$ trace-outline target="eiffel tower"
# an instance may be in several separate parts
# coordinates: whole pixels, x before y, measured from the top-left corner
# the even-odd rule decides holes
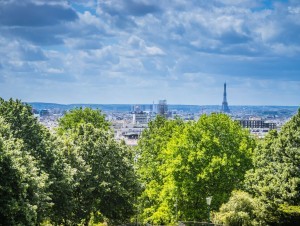
[[[224,83],[224,87],[223,100],[222,105],[221,112],[228,113],[230,113],[230,110],[228,106],[227,98],[226,89],[226,83]]]

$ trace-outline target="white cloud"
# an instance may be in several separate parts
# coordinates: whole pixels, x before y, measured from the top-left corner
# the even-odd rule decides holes
[[[288,12],[292,14],[300,14],[300,7],[288,7]]]
[[[63,69],[53,68],[47,68],[46,72],[45,70],[46,73],[55,74],[60,74],[64,73],[64,70]]]
[[[300,54],[300,46],[291,45],[287,45],[280,43],[274,43],[276,44],[272,44],[271,47],[273,51],[275,54],[280,56],[282,55],[287,56],[291,56],[289,57],[295,56]]]
[[[263,42],[267,42],[271,40],[271,41],[275,39],[275,38],[280,32],[278,27],[277,24],[275,24],[271,22],[267,23],[269,24],[263,24],[263,25],[259,27],[255,30],[256,32],[259,36]]]
[[[39,88],[36,84],[42,86],[46,84],[54,90],[56,84],[64,84],[69,93],[75,93],[72,86],[86,94],[83,99],[89,100],[88,90],[94,90],[104,100],[115,93],[104,87],[116,87],[114,100],[118,97],[123,98],[120,102],[126,102],[125,96],[119,92],[127,93],[132,98],[141,93],[140,97],[152,100],[155,92],[162,92],[156,87],[163,86],[165,90],[162,95],[176,101],[175,95],[181,93],[183,102],[190,97],[195,102],[200,95],[207,95],[207,102],[218,103],[219,99],[214,93],[224,80],[244,86],[250,81],[266,85],[259,88],[269,90],[270,85],[276,85],[283,80],[282,74],[286,74],[284,80],[293,81],[299,80],[300,67],[297,63],[300,55],[300,23],[299,6],[296,2],[264,5],[266,1],[240,0],[219,0],[207,1],[189,0],[162,1],[156,0],[130,1],[108,0],[89,1],[77,0],[75,5],[72,1],[58,1],[32,0],[45,10],[51,2],[51,7],[61,13],[62,20],[49,22],[46,18],[35,26],[20,27],[0,24],[0,52],[3,56],[0,61],[2,78],[0,82],[25,84],[38,92]],[[21,22],[9,15],[9,20],[15,24]],[[255,87],[251,86],[251,92],[255,93]],[[58,92],[63,92],[64,88],[57,88]],[[270,84],[271,79],[278,82]],[[97,91],[96,87],[101,87],[101,91]],[[27,4],[29,0],[22,4]]]
[[[139,55],[146,56],[144,55],[153,56],[160,56],[165,55],[164,51],[160,48],[156,46],[147,45],[145,41],[142,39],[134,35],[132,36],[130,36],[127,42],[133,49],[133,50],[137,50],[132,53],[135,55]]]
[[[153,56],[165,55],[165,53],[159,48],[155,46],[145,46],[145,50],[146,54]]]

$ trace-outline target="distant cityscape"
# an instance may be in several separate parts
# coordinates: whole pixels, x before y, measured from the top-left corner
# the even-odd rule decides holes
[[[93,109],[99,109],[106,115],[106,119],[111,122],[114,133],[117,140],[123,140],[129,145],[136,145],[137,141],[143,130],[148,127],[148,123],[158,115],[171,119],[180,118],[185,121],[196,120],[203,114],[219,113],[222,112],[229,115],[233,119],[240,123],[242,127],[249,129],[252,134],[260,138],[264,137],[267,132],[272,129],[280,130],[281,126],[284,124],[297,112],[298,106],[229,106],[227,100],[226,83],[224,83],[223,101],[221,106],[215,105],[168,105],[166,100],[160,100],[156,103],[148,104],[76,104],[65,105],[52,103],[27,103],[32,106],[34,114],[42,124],[52,130],[57,127],[59,118],[63,116],[68,111],[72,109],[82,107],[82,108],[89,107]]]

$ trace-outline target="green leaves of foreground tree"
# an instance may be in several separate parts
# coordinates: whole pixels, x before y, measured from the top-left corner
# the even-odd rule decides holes
[[[39,171],[37,162],[35,160],[25,149],[22,140],[14,138],[11,133],[9,126],[1,116],[0,119],[0,194],[0,225],[35,225],[38,220],[38,212],[45,208],[48,198],[46,188],[47,175]]]
[[[23,104],[20,100],[16,100],[10,99],[6,101],[0,98],[0,115],[4,118],[5,122],[9,124],[12,135],[16,138],[23,140],[24,145],[27,150],[36,158],[40,160],[40,164],[44,166],[48,165],[46,161],[47,159],[47,155],[46,151],[48,143],[48,139],[44,139],[50,136],[49,132],[41,125],[38,123],[37,119],[33,116],[31,107],[27,104]]]
[[[97,119],[104,119],[104,115],[98,110],[75,109],[65,115],[60,121],[58,130],[63,137],[65,155],[68,162],[74,170],[73,212],[72,223],[82,221],[87,225],[90,220],[91,216],[99,216],[106,219],[111,223],[124,223],[134,214],[134,200],[137,190],[137,180],[134,173],[133,164],[133,154],[131,150],[123,144],[116,143],[106,121],[104,125],[98,123]],[[70,126],[65,127],[66,120]]]
[[[248,172],[245,180],[246,186],[246,190],[258,198],[263,205],[262,211],[260,211],[260,218],[267,224],[285,224],[292,223],[295,219],[299,219],[300,213],[295,210],[299,210],[300,202],[300,118],[300,108],[297,114],[288,122],[283,126],[279,134],[275,131],[271,131],[262,144],[257,147],[255,151],[254,168]]]
[[[60,133],[59,137],[50,134],[48,130],[38,123],[37,119],[32,115],[30,107],[18,100],[15,101],[11,99],[7,101],[0,99],[0,211],[0,225],[38,225],[44,222],[52,223],[56,225],[67,225],[88,224],[91,216],[109,220],[109,223],[124,222],[133,215],[133,200],[136,194],[137,182],[133,168],[133,159],[132,152],[124,145],[114,141],[109,125],[100,111],[77,109],[66,115],[60,122],[67,121],[68,127],[65,122],[59,129]]]
[[[261,204],[258,200],[254,198],[248,193],[240,190],[232,191],[232,194],[228,202],[222,205],[219,212],[214,214],[214,223],[229,225],[236,226],[249,226],[262,225],[257,216],[260,214],[259,212]]]
[[[139,221],[161,223],[166,222],[170,222],[170,209],[163,210],[158,212],[155,210],[158,210],[164,197],[159,197],[164,184],[164,179],[160,169],[160,166],[164,163],[165,159],[163,152],[171,138],[178,133],[184,128],[184,124],[182,120],[178,119],[173,121],[167,120],[163,117],[157,116],[155,120],[149,123],[149,128],[143,131],[142,137],[139,141],[137,151],[138,163],[137,161],[138,172],[142,185],[144,185],[144,190],[139,199],[139,206],[140,216]]]
[[[0,98],[0,115],[3,119],[4,123],[8,126],[10,136],[6,138],[14,144],[21,144],[19,145],[13,146],[8,150],[9,156],[20,164],[20,170],[24,168],[22,164],[28,164],[28,169],[32,168],[32,172],[25,170],[20,172],[21,178],[25,180],[24,185],[27,188],[23,191],[30,191],[30,194],[35,194],[35,202],[40,204],[34,206],[31,210],[31,214],[32,216],[30,224],[27,221],[23,222],[24,218],[20,217],[20,213],[3,209],[4,212],[9,212],[13,215],[11,219],[15,218],[21,224],[25,224],[32,225],[40,223],[44,220],[50,218],[61,218],[61,211],[54,211],[62,205],[62,197],[56,198],[58,197],[56,188],[60,189],[61,185],[67,181],[68,174],[62,157],[54,146],[53,139],[48,130],[38,123],[37,119],[32,114],[30,106],[25,104],[18,100],[15,101],[11,99],[6,101]],[[15,192],[19,199],[14,199],[14,202],[11,202],[12,207],[8,205],[4,208],[14,208],[13,205],[22,205],[22,190],[14,189],[14,183],[19,183],[17,176],[11,178],[11,183],[5,185],[7,186],[11,186],[9,189]],[[26,183],[27,180],[32,181],[39,180],[43,187],[43,191],[33,183]],[[19,154],[20,151],[28,163],[22,161],[18,162]],[[2,178],[7,178],[5,174],[1,174]],[[47,194],[39,195],[40,190],[41,191]],[[0,196],[0,199],[7,198],[4,196]],[[30,196],[25,195],[24,199],[25,199]],[[5,183],[5,179],[0,184]],[[58,215],[54,216],[56,212]],[[60,165],[60,168],[56,167]],[[48,198],[42,198],[46,196]]]
[[[227,201],[232,190],[239,187],[244,178],[245,172],[252,167],[251,159],[252,155],[252,151],[255,145],[254,140],[249,136],[249,132],[244,130],[227,116],[222,114],[213,114],[209,116],[203,115],[198,121],[184,124],[179,120],[173,121],[165,121],[161,118],[156,119],[143,134],[139,144],[139,149],[138,170],[141,175],[141,180],[145,187],[140,201],[143,203],[141,216],[144,222],[151,222],[158,224],[173,222],[177,220],[203,220],[207,219],[207,208],[205,200],[206,196],[213,196],[212,209],[218,209],[223,202]]]

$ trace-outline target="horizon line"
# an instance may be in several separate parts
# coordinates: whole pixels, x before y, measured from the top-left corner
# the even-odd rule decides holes
[[[66,105],[153,105],[153,103],[133,103],[135,104],[127,103],[66,103],[45,102],[39,102],[41,101],[34,102],[36,101],[30,102],[24,101],[24,103],[33,104],[47,104]],[[241,106],[252,106],[271,107],[275,107],[273,106],[282,107],[296,107],[300,108],[300,105],[279,105],[269,104],[271,105],[257,104],[259,105],[251,104],[246,105],[244,104],[232,104],[234,105],[229,105],[229,107],[232,106],[232,107]],[[222,104],[179,104],[169,103],[166,105],[172,105],[191,106],[222,106]],[[156,105],[158,104],[156,103],[155,103]]]

